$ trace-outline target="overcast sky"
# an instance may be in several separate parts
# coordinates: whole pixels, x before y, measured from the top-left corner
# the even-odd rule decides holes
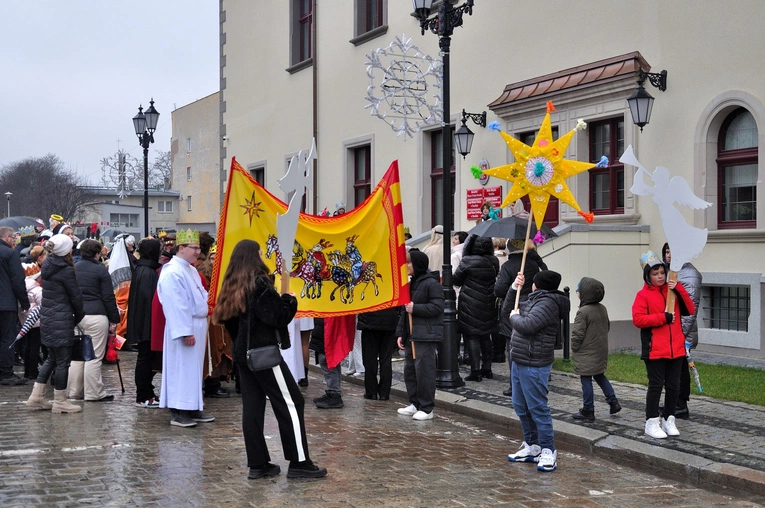
[[[149,154],[151,164],[156,150],[170,150],[172,110],[216,92],[219,86],[219,2],[215,0],[134,0],[109,1],[99,0],[2,0],[0,4],[0,95],[3,104],[0,122],[0,167],[30,157],[54,153],[71,169],[97,185],[101,179],[100,159],[115,154],[119,146],[138,158],[143,156],[131,121],[141,103],[146,109],[152,96],[160,114],[158,127]]]

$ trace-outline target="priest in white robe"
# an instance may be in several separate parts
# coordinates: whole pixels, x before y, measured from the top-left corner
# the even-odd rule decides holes
[[[194,265],[200,250],[198,231],[179,231],[177,238],[178,252],[161,270],[157,288],[158,296],[162,305],[166,320],[164,335],[163,369],[159,404],[160,408],[170,408],[172,413],[171,425],[182,427],[194,427],[199,422],[211,422],[215,418],[203,413],[202,376],[207,334],[208,293],[204,288],[199,274]]]

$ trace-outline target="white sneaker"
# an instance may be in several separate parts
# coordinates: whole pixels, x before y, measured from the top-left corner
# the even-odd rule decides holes
[[[658,439],[663,439],[667,437],[667,433],[663,430],[662,430],[660,422],[661,417],[657,417],[646,420],[645,427],[645,434],[653,438]],[[670,417],[673,418],[673,424],[674,426],[674,417]]]
[[[418,410],[413,404],[410,404],[409,406],[402,408],[397,409],[398,414],[409,416],[412,416],[419,411]]]
[[[676,426],[675,421],[675,416],[670,415],[665,421],[662,417],[661,425],[661,429],[665,432],[667,436],[679,436],[680,434]]]
[[[415,420],[422,421],[430,420],[434,418],[434,414],[433,412],[427,413],[423,411],[418,411],[411,417]]]
[[[552,451],[547,448],[541,450],[541,455],[539,458],[537,469],[544,472],[550,472],[554,471],[557,467],[557,451]]]
[[[538,462],[541,451],[540,445],[529,445],[524,441],[516,453],[508,455],[508,460],[512,462]]]

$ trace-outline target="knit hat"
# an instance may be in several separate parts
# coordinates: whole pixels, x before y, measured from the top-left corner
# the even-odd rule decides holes
[[[534,278],[533,281],[537,289],[552,291],[553,290],[557,290],[562,279],[562,276],[557,272],[550,270],[544,270],[537,273]]]
[[[53,253],[54,255],[63,257],[70,253],[73,247],[73,243],[70,237],[64,234],[57,234],[52,237],[46,243],[46,249]],[[48,247],[50,245],[53,247]]]

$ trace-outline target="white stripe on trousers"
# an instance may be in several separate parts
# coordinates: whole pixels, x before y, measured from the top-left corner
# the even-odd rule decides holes
[[[272,368],[274,376],[290,415],[291,419],[296,447],[298,454],[298,458],[301,462],[306,460],[306,456],[302,441],[302,433],[300,427],[300,423],[295,404],[293,400],[284,377],[280,364]]]

